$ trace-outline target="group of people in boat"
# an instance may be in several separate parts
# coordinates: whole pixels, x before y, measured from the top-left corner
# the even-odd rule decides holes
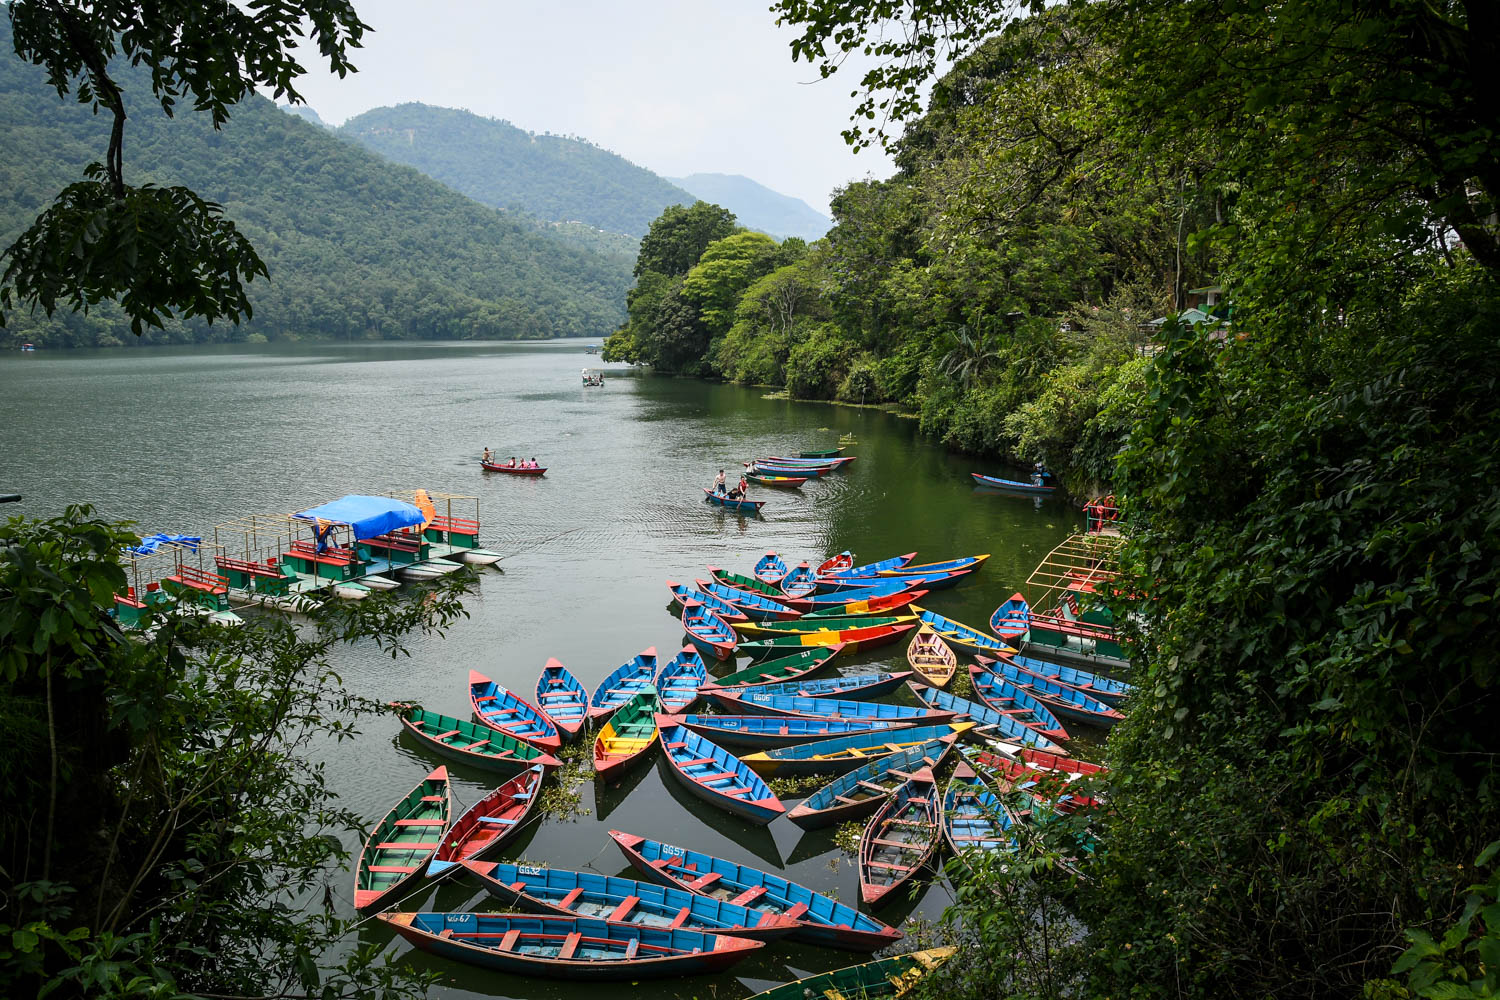
[[[748,482],[742,472],[738,484],[726,491],[726,478],[724,470],[720,468],[714,483],[713,490],[716,495],[725,496],[729,499],[739,500],[745,498],[748,487]]]
[[[582,381],[584,386],[601,386],[605,383],[601,372],[584,369],[582,372]]]
[[[521,460],[519,464],[513,455],[507,463],[498,463],[497,456],[493,456],[490,448],[486,447],[483,452],[482,459],[483,463],[499,466],[503,464],[506,468],[536,469],[540,468],[535,456],[528,460]]]

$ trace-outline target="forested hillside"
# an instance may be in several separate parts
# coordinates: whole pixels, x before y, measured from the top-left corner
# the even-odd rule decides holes
[[[125,172],[131,183],[185,184],[222,205],[266,260],[271,277],[248,285],[255,317],[243,325],[168,322],[167,330],[147,332],[143,342],[182,342],[294,336],[361,338],[529,338],[601,334],[619,322],[630,265],[618,255],[601,256],[537,230],[533,222],[482,206],[409,168],[395,165],[257,97],[243,102],[222,132],[214,132],[206,116],[186,110],[170,121],[151,102],[149,84],[140,71],[120,69],[130,117],[125,140]],[[110,125],[76,103],[59,101],[39,70],[14,56],[8,20],[0,21],[0,228],[0,243],[8,245],[62,187],[78,178],[85,164],[103,159]],[[17,313],[3,337],[58,346],[137,342],[117,308],[105,304],[86,316],[60,313],[51,319]]]
[[[744,225],[777,237],[796,237],[810,241],[823,237],[833,222],[802,200],[779,193],[747,177],[720,173],[697,173],[685,177],[668,179],[698,199],[720,205],[733,212]]]
[[[459,110],[414,103],[372,110],[346,121],[339,133],[392,160],[409,165],[480,202],[501,209],[518,209],[547,222],[579,222],[610,232],[638,237],[667,205],[692,202],[692,196],[648,170],[581,139],[528,132],[506,122]]]

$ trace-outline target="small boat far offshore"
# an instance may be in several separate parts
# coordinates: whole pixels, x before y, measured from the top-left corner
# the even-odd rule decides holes
[[[512,475],[536,477],[544,476],[547,471],[546,467],[530,467],[522,465],[511,465],[480,461],[484,471],[498,472]]]

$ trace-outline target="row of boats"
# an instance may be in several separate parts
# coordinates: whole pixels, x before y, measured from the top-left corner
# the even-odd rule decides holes
[[[795,489],[804,485],[808,480],[823,477],[845,468],[856,460],[856,456],[843,456],[844,447],[830,449],[799,452],[798,456],[770,456],[744,462],[746,481],[760,486]],[[758,514],[768,501],[736,497],[705,488],[706,499],[711,503],[743,513]]]
[[[667,774],[696,797],[752,824],[769,824],[784,814],[805,830],[862,820],[858,867],[861,902],[874,908],[897,897],[947,849],[959,858],[1017,849],[1017,823],[1041,821],[1092,801],[1068,785],[1103,768],[1069,757],[1059,744],[1069,736],[1045,699],[1072,706],[1084,724],[1111,725],[1131,690],[1123,681],[1022,655],[1029,611],[1019,594],[1000,604],[986,633],[912,603],[977,571],[985,555],[915,565],[913,553],[857,567],[851,553],[791,568],[770,551],[746,577],[712,568],[693,588],[667,581],[689,642],[663,664],[653,647],[631,657],[590,691],[556,659],[546,662],[530,700],[476,671],[468,676],[469,720],[399,705],[401,724],[415,741],[442,757],[500,774],[503,784],[455,816],[445,767],[436,768],[376,826],[356,869],[356,906],[363,912],[387,911],[416,879],[464,873],[518,914],[378,912],[378,917],[419,948],[472,964],[537,975],[607,979],[717,971],[782,937],[856,951],[874,951],[897,942],[903,933],[872,915],[772,873],[619,830],[609,836],[644,880],[486,860],[535,818],[539,792],[564,743],[592,735],[595,774],[613,784],[659,751]],[[817,676],[842,655],[909,636],[907,671]],[[789,775],[830,778],[789,811],[766,780]],[[831,983],[890,983],[888,959],[833,973]],[[724,647],[723,630],[731,633],[728,655],[749,654],[752,665],[714,678],[707,667]],[[956,651],[969,653],[973,701],[945,690],[960,671]],[[809,979],[764,995],[802,997],[816,985]],[[873,701],[898,690],[911,693],[913,705]],[[943,788],[938,777],[956,749],[961,752]]]

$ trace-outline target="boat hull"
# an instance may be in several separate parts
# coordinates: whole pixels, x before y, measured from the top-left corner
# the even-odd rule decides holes
[[[767,501],[754,501],[746,499],[734,499],[724,495],[715,494],[710,488],[703,489],[707,501],[730,510],[750,514],[759,513]]]
[[[512,475],[530,477],[539,477],[544,476],[547,470],[545,467],[535,468],[525,468],[492,463],[480,462],[485,471],[502,473]]]

